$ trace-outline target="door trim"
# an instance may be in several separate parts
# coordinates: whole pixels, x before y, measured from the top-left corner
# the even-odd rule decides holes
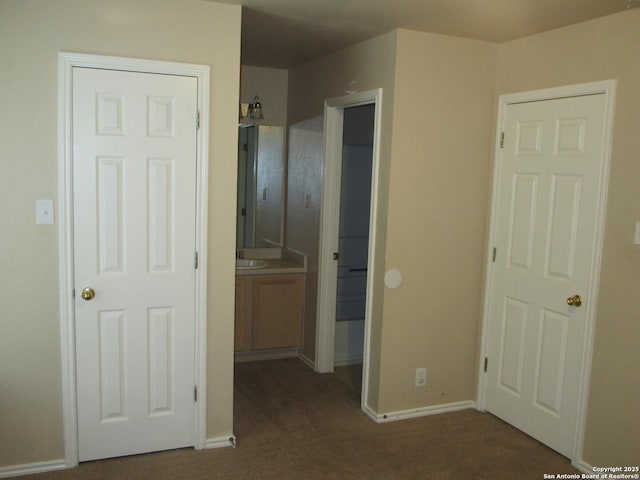
[[[58,61],[58,195],[59,225],[59,278],[61,370],[62,380],[62,406],[65,461],[67,469],[78,465],[77,398],[74,320],[73,234],[72,127],[72,72],[74,67],[79,67],[196,77],[198,85],[197,106],[200,113],[200,127],[197,132],[196,161],[197,182],[196,191],[196,223],[195,248],[198,253],[200,267],[195,272],[195,373],[198,390],[198,400],[195,404],[194,427],[194,448],[199,449],[206,447],[206,348],[207,286],[206,281],[207,247],[209,100],[210,66],[129,58],[59,52]]]
[[[318,295],[316,335],[315,370],[322,373],[333,372],[334,366],[335,322],[337,278],[337,263],[333,258],[333,252],[338,252],[338,241],[340,202],[340,180],[341,176],[344,108],[370,104],[375,105],[371,192],[369,229],[368,266],[366,292],[361,409],[366,410],[368,403],[369,365],[370,351],[371,325],[373,306],[373,285],[375,262],[377,223],[381,125],[382,89],[375,89],[326,100],[324,108],[324,166],[320,215],[320,234],[318,272]]]
[[[593,268],[589,275],[587,297],[591,299],[586,306],[585,333],[583,340],[583,350],[579,383],[578,413],[574,435],[574,447],[571,459],[573,465],[577,467],[582,460],[586,417],[590,380],[602,252],[612,143],[613,120],[616,80],[603,81],[510,94],[500,95],[496,127],[490,226],[486,253],[485,286],[480,352],[478,363],[478,384],[476,404],[479,410],[485,411],[486,391],[484,360],[488,353],[488,331],[490,300],[493,294],[491,281],[493,274],[492,249],[497,235],[496,223],[497,193],[501,159],[500,134],[504,130],[506,110],[508,106],[513,104],[599,94],[605,94],[604,135],[602,153],[603,160],[600,174],[598,194],[598,206],[596,212],[596,232],[592,262]]]

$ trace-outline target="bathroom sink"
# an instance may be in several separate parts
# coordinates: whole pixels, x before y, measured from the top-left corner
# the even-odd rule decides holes
[[[258,259],[236,259],[236,269],[257,269],[266,267],[268,265],[267,261]]]

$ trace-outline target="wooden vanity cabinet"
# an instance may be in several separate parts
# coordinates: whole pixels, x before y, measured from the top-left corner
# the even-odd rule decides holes
[[[301,345],[302,323],[304,303],[304,274],[267,274],[240,276],[236,277],[236,303],[235,348],[236,352],[248,352],[290,348],[297,348]]]
[[[265,275],[263,276],[255,276],[252,280],[251,294],[252,298],[251,346],[252,350],[294,347],[300,347],[302,314],[303,275]]]

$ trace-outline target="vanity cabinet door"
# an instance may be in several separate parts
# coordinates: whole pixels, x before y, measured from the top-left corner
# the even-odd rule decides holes
[[[299,347],[301,342],[301,328],[303,312],[304,280],[304,275],[292,274],[288,275],[274,275],[254,276],[252,282],[252,333],[251,346],[253,350],[293,347]]]
[[[246,278],[242,277],[236,277],[235,288],[235,335],[234,350],[237,352],[242,352],[250,349],[250,343],[249,330],[248,326],[250,321],[250,307],[247,295],[248,285],[250,281]]]

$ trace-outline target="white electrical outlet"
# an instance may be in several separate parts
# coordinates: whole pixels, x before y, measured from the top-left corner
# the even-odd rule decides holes
[[[423,367],[421,368],[417,368],[415,374],[415,387],[426,387],[426,383],[427,369]]]

